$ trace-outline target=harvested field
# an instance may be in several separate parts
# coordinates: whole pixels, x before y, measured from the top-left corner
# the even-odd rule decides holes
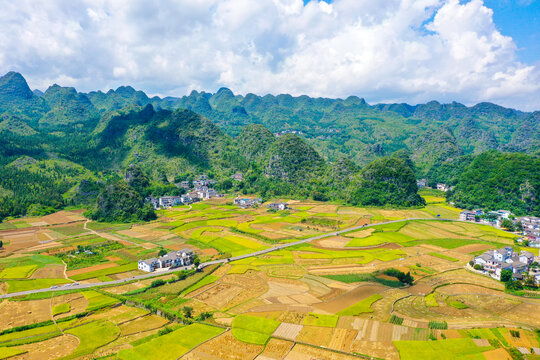
[[[17,348],[28,352],[16,358],[22,360],[33,360],[54,359],[61,358],[70,354],[79,346],[79,339],[72,335],[66,334],[34,344],[30,344],[18,346]]]
[[[0,303],[0,319],[3,319],[0,323],[0,331],[9,328],[18,326],[31,324],[48,320],[51,318],[50,299],[44,299],[42,300],[20,301],[13,301],[5,300]]]
[[[383,359],[392,360],[399,360],[399,355],[396,349],[391,341],[373,341],[357,340],[352,343],[351,350],[353,352],[367,355]]]
[[[330,341],[328,347],[334,349],[346,352],[350,352],[351,346],[356,337],[358,332],[357,330],[353,330],[338,328],[336,328],[333,333]]]
[[[505,294],[501,291],[476,285],[458,284],[452,284],[437,288],[436,292],[446,295],[472,294],[496,295],[498,296]]]
[[[505,349],[501,348],[500,348],[488,351],[482,353],[486,360],[512,360],[512,358],[508,352]]]
[[[252,360],[263,350],[263,346],[244,343],[238,340],[232,335],[231,331],[228,331],[223,334],[204,343],[182,357],[180,358],[183,360],[212,360],[219,359],[242,360]]]
[[[453,249],[456,252],[463,254],[469,254],[473,252],[484,251],[489,249],[493,246],[486,244],[468,244],[470,245],[466,245]]]
[[[327,346],[330,341],[333,332],[333,328],[328,327],[308,326],[304,326],[300,332],[297,336],[296,341],[312,344],[319,346]]]
[[[311,347],[306,345],[296,344],[293,348],[287,355],[283,360],[311,360],[315,359],[336,360],[357,360],[358,358],[354,356],[337,353],[329,350],[325,350],[318,348]]]
[[[255,360],[280,360],[284,358],[287,353],[291,350],[294,345],[294,343],[287,341],[273,338],[267,343],[263,352],[263,353],[258,356]]]
[[[273,334],[273,336],[282,338],[290,340],[295,340],[298,335],[301,331],[303,327],[302,325],[293,324],[289,323],[281,323],[278,327]]]
[[[30,278],[34,279],[43,278],[63,278],[64,276],[64,270],[65,266],[63,265],[46,265],[46,266],[39,268],[35,271],[34,272]]]
[[[540,328],[540,311],[538,311],[540,305],[537,303],[523,303],[513,308],[511,312],[500,315],[507,319],[513,321],[517,323],[522,323],[526,318],[526,323]]]
[[[322,303],[315,305],[316,308],[321,310],[325,312],[334,314],[353,305],[366,298],[370,296],[378,293],[386,289],[386,287],[379,285],[363,284],[358,286],[354,289],[343,294],[328,302]]]
[[[169,323],[169,321],[159,316],[150,314],[136,319],[128,322],[122,323],[119,327],[122,332],[122,335],[130,335],[151,330],[160,328],[164,326]]]
[[[76,313],[81,313],[85,311],[88,305],[88,300],[83,296],[79,293],[74,293],[72,294],[63,295],[52,298],[52,304],[53,306],[62,304],[67,303],[70,305],[70,310],[67,312],[60,315],[63,317],[78,314]]]

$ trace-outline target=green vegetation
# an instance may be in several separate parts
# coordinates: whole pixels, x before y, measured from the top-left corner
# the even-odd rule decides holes
[[[78,245],[76,250],[72,250],[64,253],[60,253],[56,255],[59,258],[67,265],[67,270],[71,270],[85,267],[101,263],[108,262],[108,260],[104,258],[109,255],[112,251],[120,249],[124,247],[121,243],[114,241],[105,241],[107,242],[83,246],[84,245]],[[83,240],[93,238],[93,235],[76,238]]]
[[[61,304],[60,304],[53,306],[52,311],[53,316],[69,312],[71,310],[71,306],[70,303],[63,303]]]
[[[99,309],[108,306],[116,304],[119,302],[117,299],[104,295],[96,291],[89,290],[91,291],[84,291],[80,293],[88,300],[88,303],[86,311],[91,311]]]
[[[182,292],[182,296],[184,296],[202,287],[212,283],[218,280],[219,278],[218,276],[210,275],[208,275],[198,282],[194,284]]]
[[[370,281],[379,283],[386,286],[393,287],[400,287],[404,285],[403,283],[398,280],[390,280],[377,277],[377,272],[373,273],[348,274],[326,275],[321,275],[323,277],[343,282],[348,283],[362,282],[366,282]]]
[[[432,329],[447,329],[448,327],[448,325],[446,321],[440,322],[434,321],[430,321],[428,325],[429,328]]]
[[[457,309],[465,309],[469,307],[470,306],[468,306],[462,302],[457,300],[448,300],[447,303],[448,305],[453,307]]]
[[[35,270],[36,270],[38,266],[36,265],[25,265],[27,266],[22,266],[10,267],[6,268],[0,272],[0,279],[22,279],[30,277]]]
[[[373,312],[371,305],[383,297],[379,294],[374,294],[351,306],[339,312],[338,311],[338,315],[347,316],[354,316],[358,315],[362,313],[368,313]]]
[[[90,323],[66,330],[64,332],[75,336],[79,338],[80,344],[67,358],[74,358],[92,353],[97,349],[115,340],[120,335],[120,331],[116,325],[111,322],[104,320],[91,322]]]
[[[118,353],[118,357],[123,360],[138,360],[153,359],[174,360],[180,357],[201,343],[221,334],[224,330],[220,328],[212,326],[200,324],[193,324],[188,326],[182,327],[169,333],[154,338],[149,341],[136,346],[134,348],[122,350]]]
[[[65,279],[58,279],[44,278],[42,279],[15,280],[7,280],[6,282],[8,286],[8,293],[20,292],[25,291],[45,288],[53,286],[58,286],[64,284],[72,282]]]
[[[433,256],[446,260],[453,262],[455,262],[460,261],[457,259],[440,253],[432,252],[428,254],[432,256]]]
[[[93,271],[72,276],[71,279],[78,281],[85,280],[102,276],[110,275],[115,274],[122,273],[135,270],[137,269],[137,263],[129,263],[129,264],[98,270]]]
[[[438,307],[437,299],[436,298],[435,293],[433,293],[426,295],[424,298],[424,302],[427,307]]]
[[[280,323],[276,320],[252,316],[246,315],[237,315],[233,320],[232,326],[233,328],[233,334],[238,340],[250,343],[262,345],[266,343],[272,333],[276,330]]]
[[[463,339],[452,339],[432,341],[393,341],[400,355],[400,358],[404,360],[429,359],[433,359],[450,360],[458,358],[477,359],[484,359],[482,352],[492,349],[489,347],[479,347],[474,343],[473,339],[467,338]]]
[[[404,320],[404,319],[395,315],[392,315],[389,321],[391,324],[402,325]]]
[[[0,359],[6,359],[18,355],[26,353],[27,351],[22,350],[12,347],[0,347]]]
[[[304,325],[316,326],[329,327],[336,327],[339,317],[338,315],[329,315],[323,314],[309,313],[309,315],[304,317],[303,324]]]
[[[481,207],[491,210],[502,209],[507,209],[518,215],[533,215],[540,216],[540,202],[537,195],[540,188],[540,158],[515,153],[509,154],[490,151],[478,156],[458,178],[455,190],[449,195],[449,199],[454,201],[458,207],[470,208]]]

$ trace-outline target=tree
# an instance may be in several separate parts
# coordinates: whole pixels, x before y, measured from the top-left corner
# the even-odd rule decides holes
[[[521,221],[518,221],[515,225],[515,231],[521,232],[522,230],[523,232],[523,226]]]
[[[501,271],[501,278],[500,276],[501,282],[507,282],[511,281],[512,277],[512,270],[508,269],[505,269]]]
[[[158,253],[159,258],[160,257],[163,256],[167,254],[167,250],[166,250],[163,248],[161,248]]]
[[[483,266],[479,264],[475,264],[474,267],[475,270],[483,270]]]
[[[501,227],[509,231],[514,231],[514,225],[512,221],[508,219],[504,219],[501,224]]]
[[[162,279],[157,279],[159,280],[155,280],[151,283],[150,287],[153,288],[161,286],[166,284],[166,282]]]
[[[193,262],[194,265],[197,269],[200,264],[200,260],[198,256],[196,255],[194,255]]]
[[[3,242],[4,241],[0,240],[0,248],[3,248]]]
[[[182,309],[183,312],[185,317],[188,318],[192,318],[192,316],[193,308],[188,306],[184,306]]]

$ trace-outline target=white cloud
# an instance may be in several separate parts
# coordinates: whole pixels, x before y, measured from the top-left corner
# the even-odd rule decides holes
[[[149,92],[179,96],[193,89],[213,91],[224,85],[239,93],[287,93],[329,97],[364,96],[369,102],[394,101],[414,103],[432,100],[470,102],[491,101],[528,110],[540,109],[540,72],[538,64],[522,64],[516,58],[516,46],[512,39],[500,33],[493,22],[493,13],[479,0],[463,3],[458,0],[336,0],[330,4],[313,0],[304,6],[302,0],[177,0],[164,3],[141,0],[88,0],[76,2],[65,0],[34,1],[30,0],[0,0],[0,72],[20,71],[34,87],[43,88],[55,82],[76,87],[83,91],[129,85]]]

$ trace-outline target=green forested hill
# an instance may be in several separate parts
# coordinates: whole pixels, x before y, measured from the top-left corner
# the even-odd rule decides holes
[[[379,104],[371,106],[357,96],[344,99],[311,98],[306,96],[293,97],[289,95],[235,95],[228,89],[223,88],[214,94],[194,92],[178,101],[177,106],[186,107],[202,114],[215,122],[229,134],[236,135],[248,124],[261,124],[274,133],[296,131],[326,158],[332,160],[347,156],[362,166],[377,157],[388,155],[399,149],[410,150],[421,174],[427,174],[433,167],[450,158],[470,154],[476,154],[492,149],[522,152],[534,154],[540,152],[540,128],[538,124],[539,113],[526,113],[484,102],[470,107],[458,103],[442,104],[435,101],[419,105],[397,104]]]
[[[539,113],[525,113],[489,104],[470,106],[432,102],[424,105],[390,104],[369,105],[362,99],[353,96],[343,100],[284,95],[275,96],[235,95],[224,87],[215,94],[193,92],[182,99],[150,97],[128,86],[104,92],[79,93],[75,89],[53,85],[44,93],[30,90],[22,75],[11,72],[0,78],[0,217],[24,215],[35,204],[49,209],[101,200],[108,213],[121,214],[106,204],[117,195],[131,198],[131,192],[116,184],[130,164],[136,164],[149,178],[149,186],[138,191],[139,196],[177,193],[172,181],[192,179],[195,174],[206,173],[215,178],[220,189],[259,194],[264,197],[285,196],[310,197],[320,200],[328,199],[363,205],[415,206],[423,204],[417,193],[415,178],[427,177],[431,183],[444,182],[457,186],[452,200],[467,206],[480,203],[492,206],[534,210],[536,205],[525,205],[514,200],[521,195],[515,190],[515,184],[523,184],[524,174],[525,161],[516,161],[511,171],[502,172],[512,183],[502,200],[494,201],[489,191],[501,191],[490,182],[480,185],[489,192],[474,202],[478,188],[467,183],[473,168],[485,160],[476,154],[489,149],[536,154],[540,151]],[[538,186],[532,176],[528,186],[531,200],[537,198]],[[236,172],[244,172],[246,181],[234,183],[228,178]],[[492,161],[515,162],[504,156]],[[96,219],[109,217],[95,211]]]
[[[508,209],[519,215],[534,214],[540,217],[540,158],[515,153],[507,154],[491,151],[482,154],[475,158],[464,170],[461,174],[457,175],[456,187],[449,195],[449,199],[454,201],[456,205],[467,208],[485,207],[489,209]]]

